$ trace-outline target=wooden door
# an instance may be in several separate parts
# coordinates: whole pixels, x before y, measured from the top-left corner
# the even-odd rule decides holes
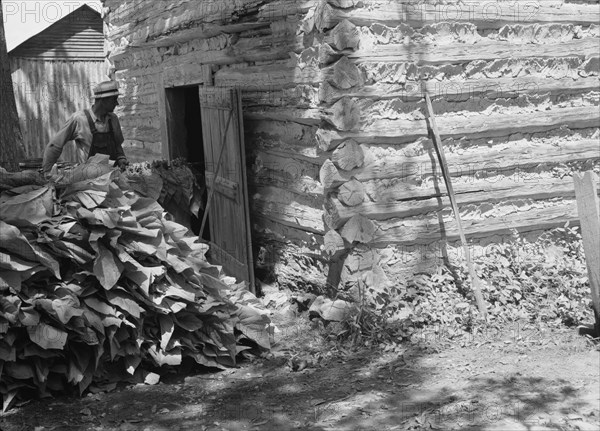
[[[199,89],[206,176],[208,191],[208,222],[210,230],[210,257],[224,267],[227,274],[248,282],[250,290],[254,292],[254,275],[253,271],[246,169],[241,98],[239,91],[230,88],[201,86]]]

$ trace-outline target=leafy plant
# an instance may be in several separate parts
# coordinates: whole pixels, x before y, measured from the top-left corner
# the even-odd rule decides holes
[[[488,308],[488,322],[482,322],[479,318],[469,284],[466,265],[462,263],[452,268],[443,266],[431,274],[418,274],[404,284],[393,286],[378,274],[376,283],[369,282],[369,274],[357,283],[358,299],[356,312],[328,332],[342,342],[349,342],[353,345],[369,345],[382,344],[387,347],[401,339],[416,341],[422,338],[436,337],[450,339],[464,336],[492,326],[500,326],[515,322],[526,322],[549,326],[573,326],[593,319],[590,303],[590,294],[581,236],[577,227],[567,225],[548,231],[533,241],[527,240],[514,229],[508,241],[491,245],[474,258],[477,274],[483,282],[482,292]]]

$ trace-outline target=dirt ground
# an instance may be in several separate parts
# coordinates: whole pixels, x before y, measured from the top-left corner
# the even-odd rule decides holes
[[[159,384],[122,387],[112,392],[95,394],[80,398],[67,398],[32,401],[0,416],[0,429],[4,431],[44,430],[333,430],[600,430],[600,354],[597,347],[570,329],[543,331],[525,327],[515,327],[457,342],[443,337],[421,337],[418,343],[403,343],[386,352],[377,347],[346,351],[326,342],[305,315],[294,319],[276,313],[273,317],[280,330],[275,336],[276,346],[267,357],[243,363],[237,368],[215,373],[163,376]]]

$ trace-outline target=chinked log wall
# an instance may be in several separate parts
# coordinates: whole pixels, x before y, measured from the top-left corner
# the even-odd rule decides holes
[[[522,232],[536,232],[577,219],[571,172],[599,167],[599,9],[597,0],[479,1],[320,0],[157,2],[105,0],[108,44],[111,59],[128,96],[121,112],[122,125],[128,141],[128,152],[144,159],[165,155],[159,117],[160,107],[157,88],[166,75],[177,75],[181,82],[211,66],[213,85],[236,87],[243,92],[247,152],[254,168],[249,170],[255,242],[264,247],[267,262],[275,263],[275,273],[283,284],[325,283],[327,255],[344,256],[332,269],[329,280],[351,285],[359,279],[400,282],[409,274],[439,265],[443,241],[456,242],[457,231],[426,127],[421,81],[432,97],[468,239],[480,245],[503,239],[513,227]]]

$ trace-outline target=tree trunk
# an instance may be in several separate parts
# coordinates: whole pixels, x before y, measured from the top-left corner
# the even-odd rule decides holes
[[[11,75],[11,69],[7,51],[1,0],[0,1],[0,166],[10,171],[16,171],[18,168],[18,162],[24,158],[23,143],[16,106]]]

